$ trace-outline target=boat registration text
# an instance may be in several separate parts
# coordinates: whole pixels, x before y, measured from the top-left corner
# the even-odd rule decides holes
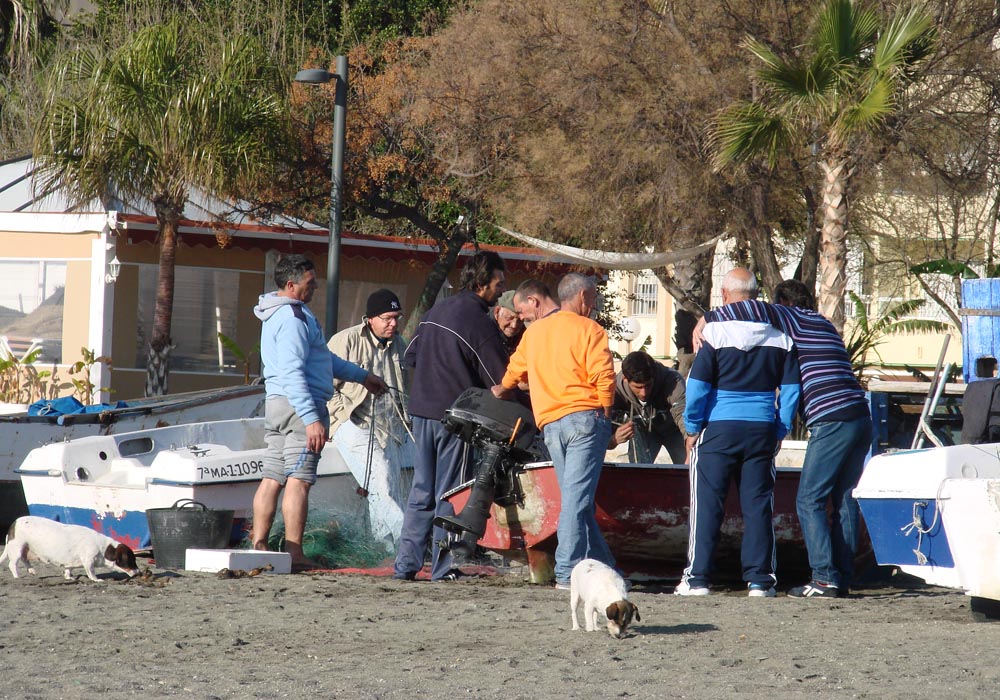
[[[217,466],[198,466],[198,480],[213,479],[228,479],[262,474],[263,469],[261,460],[251,460],[248,461]]]

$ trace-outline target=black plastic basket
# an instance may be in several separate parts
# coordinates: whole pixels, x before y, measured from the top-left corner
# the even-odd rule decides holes
[[[234,510],[210,510],[204,504],[188,499],[181,499],[169,508],[148,509],[146,513],[156,566],[163,568],[184,568],[187,548],[218,549],[226,548],[229,544],[233,526]]]

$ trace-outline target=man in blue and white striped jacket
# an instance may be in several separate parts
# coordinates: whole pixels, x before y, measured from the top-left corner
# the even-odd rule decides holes
[[[763,321],[788,334],[796,344],[802,382],[803,413],[810,433],[796,500],[797,511],[807,548],[812,575],[811,583],[789,589],[788,594],[794,597],[845,597],[852,579],[860,520],[858,505],[851,493],[860,478],[871,443],[873,427],[865,392],[856,379],[843,341],[830,321],[816,312],[812,292],[798,280],[786,280],[775,288],[775,305],[752,300],[729,305],[707,314],[705,320],[711,322],[728,320]],[[832,522],[827,513],[827,502],[832,502]]]
[[[724,513],[724,504],[730,481],[736,477],[744,523],[744,538],[741,552],[743,577],[751,597],[775,597],[775,539],[772,521],[775,472],[773,456],[780,441],[790,430],[800,394],[798,361],[792,338],[763,321],[722,320],[705,325],[702,345],[692,367],[686,386],[685,426],[689,450],[691,496],[688,562],[676,595],[708,595],[713,558]],[[756,295],[756,282],[748,270],[737,267],[726,275],[722,287],[723,302],[728,305]]]

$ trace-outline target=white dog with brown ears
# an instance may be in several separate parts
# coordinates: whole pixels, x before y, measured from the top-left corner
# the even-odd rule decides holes
[[[641,621],[638,609],[627,597],[626,585],[623,579],[615,570],[603,563],[593,559],[584,559],[575,566],[571,574],[571,600],[572,630],[578,630],[577,610],[582,601],[584,620],[586,631],[595,631],[599,622],[605,621],[610,635],[616,638],[621,638],[634,617],[635,621]]]
[[[5,548],[0,557],[0,564],[9,559],[9,567],[14,577],[19,578],[18,563],[23,562],[27,564],[29,557],[62,567],[66,579],[72,580],[71,571],[72,567],[82,567],[91,580],[100,582],[95,573],[95,567],[102,566],[134,576],[139,572],[134,552],[127,546],[89,528],[61,523],[41,517],[25,516],[17,519],[8,531]],[[28,563],[28,573],[36,573]]]

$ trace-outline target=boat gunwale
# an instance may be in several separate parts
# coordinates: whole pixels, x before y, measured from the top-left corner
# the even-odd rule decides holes
[[[635,469],[665,472],[669,471],[682,472],[689,472],[689,466],[684,464],[652,463],[604,462],[602,468],[610,467],[616,470]],[[475,481],[473,477],[441,495],[441,499],[445,500],[471,487]],[[554,467],[552,461],[540,461],[521,465],[521,471],[530,471]],[[776,466],[776,473],[800,474],[802,470],[800,466]]]
[[[81,424],[102,424],[114,422],[120,418],[141,415],[154,415],[197,407],[248,396],[260,393],[262,402],[265,398],[263,385],[240,385],[221,389],[204,390],[160,397],[149,397],[132,400],[134,403],[118,408],[110,408],[97,412],[54,415],[28,415],[26,412],[0,415],[0,424],[31,424],[67,426]]]

